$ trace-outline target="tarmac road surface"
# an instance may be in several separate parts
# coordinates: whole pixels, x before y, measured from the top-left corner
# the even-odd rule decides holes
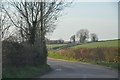
[[[52,67],[53,71],[48,73],[49,74],[46,74],[40,77],[41,78],[118,78],[118,71],[110,68],[97,65],[87,64],[82,63],[78,62],[70,62],[68,61],[55,59],[49,58],[48,60],[48,64]]]

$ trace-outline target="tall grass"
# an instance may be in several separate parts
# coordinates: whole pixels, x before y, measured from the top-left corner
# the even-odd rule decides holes
[[[110,62],[118,62],[118,56],[119,58],[118,53],[118,48],[83,48],[77,49],[71,48],[73,49],[69,48],[65,48],[67,49],[63,49],[58,51],[60,55],[66,56],[73,57],[76,59],[83,60],[94,60],[97,61],[95,60]]]
[[[99,65],[109,66],[114,68],[118,68],[118,64],[119,62],[120,56],[118,56],[118,48],[78,48],[80,49],[76,48],[64,48],[66,49],[56,50],[49,51],[48,56],[53,58],[62,59],[73,61],[88,62],[95,64],[101,64]]]

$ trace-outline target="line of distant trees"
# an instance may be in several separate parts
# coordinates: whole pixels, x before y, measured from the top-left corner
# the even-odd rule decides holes
[[[51,40],[46,38],[46,43],[49,44],[64,44],[65,42],[65,41],[61,39],[55,40]]]
[[[97,42],[98,41],[98,37],[96,33],[90,33],[89,35],[89,31],[86,29],[81,29],[79,30],[78,30],[76,34],[71,36],[70,39],[70,41],[65,41],[62,39],[55,40],[51,40],[46,38],[46,43],[49,44],[58,44],[71,43],[84,43],[88,42],[89,37],[91,40],[90,42]]]
[[[89,31],[86,29],[79,29],[81,30],[77,31],[78,32],[70,37],[70,41],[65,41],[62,39],[55,40],[51,40],[46,38],[46,43],[49,44],[62,44],[67,43],[65,44],[70,43],[84,43],[88,42],[89,37],[91,41],[89,42],[97,42],[98,40],[98,35],[95,33],[90,33],[89,35]]]
[[[88,42],[86,41],[90,38],[91,40],[91,42],[97,42],[98,41],[98,37],[96,33],[90,33],[90,36],[89,35],[89,31],[86,29],[80,29],[79,32],[78,30],[76,34],[71,36],[70,38],[70,42],[73,43],[78,42],[79,43],[83,43]],[[78,39],[78,41],[75,40]]]

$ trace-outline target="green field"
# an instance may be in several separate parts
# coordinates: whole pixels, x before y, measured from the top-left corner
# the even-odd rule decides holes
[[[80,45],[77,45],[70,48],[97,48],[110,47],[118,47],[118,42],[120,42],[120,40],[118,41],[119,40],[115,40],[111,41],[99,42],[88,43]]]
[[[67,45],[68,44],[47,44],[47,48],[52,48],[59,47]]]
[[[112,47],[119,47],[118,44],[119,42],[120,44],[120,40],[112,40],[110,41],[100,41],[102,42],[98,41],[100,42],[95,42],[82,44],[73,44],[75,45],[71,44],[48,44],[47,47],[48,49],[53,48],[59,47],[58,48],[62,47],[69,48],[69,47],[72,48],[99,48]],[[72,46],[71,47],[71,45],[72,45]]]

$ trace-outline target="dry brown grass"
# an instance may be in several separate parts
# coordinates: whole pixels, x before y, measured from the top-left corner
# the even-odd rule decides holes
[[[73,48],[67,48],[65,49],[60,50],[57,52],[61,55],[66,56],[73,57],[80,60],[94,60],[97,61],[95,60],[110,62],[118,62],[118,56],[119,58],[118,53],[118,48],[81,48],[77,49]]]

